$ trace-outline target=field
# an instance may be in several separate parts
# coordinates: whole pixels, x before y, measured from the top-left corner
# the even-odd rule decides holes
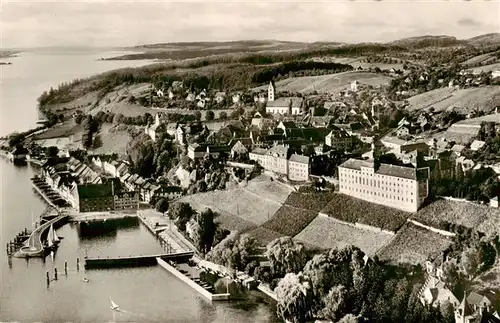
[[[263,223],[282,206],[280,203],[269,199],[264,199],[263,197],[248,191],[243,188],[239,187],[237,188],[220,191],[213,191],[204,193],[200,193],[183,197],[180,201],[190,203],[197,211],[202,211],[207,208],[211,208],[212,210],[225,215],[239,217],[246,221],[259,225]]]
[[[472,88],[456,90],[449,88],[441,88],[414,96],[408,99],[411,110],[419,110],[432,107],[437,111],[443,111],[450,107],[456,107],[458,112],[459,111],[467,113],[477,108],[479,110],[488,113],[493,110],[496,106],[500,105],[500,86],[486,86],[488,87]]]
[[[270,181],[269,177],[262,175],[250,180],[245,188],[249,191],[268,199],[282,203],[284,203],[287,199],[292,190],[286,186],[279,183],[275,181]]]
[[[246,231],[262,224],[271,218],[280,208],[290,192],[290,189],[274,181],[272,183],[266,176],[260,176],[255,179],[250,181],[247,187],[238,187],[220,191],[215,191],[190,195],[181,198],[180,201],[190,203],[193,208],[200,211],[210,208],[214,211],[221,214],[219,220],[224,228],[231,230]]]
[[[127,159],[126,147],[132,136],[128,129],[129,127],[133,130],[134,126],[127,126],[123,125],[119,126],[110,124],[103,124],[98,134],[103,144],[99,147],[90,151],[94,154],[111,154],[116,153],[120,158]],[[141,129],[137,129],[134,131],[141,131]]]
[[[335,193],[326,192],[324,193],[304,193],[292,192],[288,197],[284,203],[285,205],[289,205],[297,208],[301,208],[307,210],[314,211],[318,212],[326,206],[335,195]]]
[[[292,237],[302,231],[316,216],[318,212],[309,211],[302,209],[285,205],[284,204],[269,220],[262,224],[262,227],[280,233],[280,234]]]
[[[500,219],[500,211],[484,206],[464,202],[445,200],[438,200],[420,209],[412,218],[412,219],[437,228],[440,228],[440,222],[447,222],[462,225],[471,228],[476,228],[488,218],[494,214]]]
[[[405,225],[389,243],[378,251],[377,254],[381,260],[389,261],[393,263],[422,264],[422,265],[428,260],[432,260],[437,257],[452,244],[451,240],[441,235],[407,222]]]
[[[374,232],[353,227],[348,225],[342,224],[331,218],[321,216],[317,216],[314,220],[297,235],[293,238],[299,241],[316,246],[321,249],[342,248],[351,245],[358,247],[369,256],[373,256],[376,252],[388,242],[394,236],[381,232]]]
[[[500,123],[500,114],[488,114],[490,115],[485,115],[480,117],[472,118],[460,121],[456,124],[466,124],[477,125],[481,125],[482,122],[491,122]]]
[[[483,64],[487,62],[493,62],[497,60],[497,58],[491,53],[486,53],[488,54],[484,54],[476,56],[475,56],[461,63],[463,65],[467,67],[476,65],[477,64]]]
[[[495,63],[493,64],[486,65],[478,67],[477,67],[473,69],[473,72],[482,72],[486,73],[494,71],[500,69],[500,63]]]
[[[411,213],[380,205],[361,200],[344,194],[335,194],[335,195],[330,202],[321,212],[340,220],[352,223],[358,222],[379,228],[391,231],[396,231],[402,226],[411,215]]]
[[[393,68],[397,70],[403,70],[403,64],[399,63],[369,63],[365,62],[366,57],[362,56],[357,57],[323,57],[313,58],[314,61],[323,62],[332,62],[351,65],[355,68],[361,67],[365,70],[378,67],[382,70],[389,70]]]
[[[257,227],[256,224],[248,221],[244,220],[240,217],[235,216],[231,215],[220,214],[216,221],[220,223],[222,228],[232,231],[245,232],[253,229]]]
[[[348,87],[352,81],[357,80],[362,84],[373,85],[371,86],[385,85],[392,81],[390,77],[374,73],[357,71],[356,71],[333,74],[316,76],[296,77],[289,78],[276,82],[277,91],[286,91],[306,93],[316,91],[320,93],[333,93],[338,92]],[[265,86],[258,87],[254,90],[267,90],[267,85]]]
[[[32,137],[34,141],[35,140],[48,139],[52,138],[69,137],[69,136],[81,133],[83,130],[82,126],[74,123],[74,121],[70,120],[60,124],[58,124],[43,132]]]
[[[284,236],[284,235],[278,232],[260,226],[258,227],[247,232],[245,232],[249,234],[252,236],[258,241],[261,246],[265,246],[272,241],[276,239]]]

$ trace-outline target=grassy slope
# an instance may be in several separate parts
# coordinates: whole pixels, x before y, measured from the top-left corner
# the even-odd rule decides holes
[[[358,247],[368,255],[372,256],[393,237],[391,235],[381,232],[374,232],[339,223],[339,222],[332,218],[317,216],[313,221],[298,234],[293,239],[314,245],[321,249],[342,248],[351,245]]]
[[[362,84],[366,84],[374,86],[383,85],[387,85],[391,81],[390,77],[374,73],[359,71],[355,71],[351,72],[347,72],[325,75],[316,76],[296,77],[289,78],[276,82],[277,91],[287,91],[307,93],[313,92],[314,90],[323,93],[334,93],[342,90],[348,87],[352,81],[357,80]],[[267,90],[267,85],[263,86],[257,87],[253,90]]]
[[[437,111],[442,111],[452,106],[463,112],[468,112],[476,108],[482,111],[489,112],[497,106],[500,105],[500,86],[486,86],[488,87],[472,88],[456,90],[448,88],[442,88],[438,89],[414,96],[408,99],[411,110],[420,110],[432,106]]]

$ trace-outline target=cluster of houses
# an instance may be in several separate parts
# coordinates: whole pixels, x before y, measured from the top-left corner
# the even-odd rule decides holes
[[[150,202],[153,196],[175,199],[183,194],[181,187],[163,186],[147,180],[135,174],[130,174],[127,162],[117,160],[110,156],[103,155],[90,157],[89,162],[85,163],[72,157],[56,165],[45,165],[42,169],[42,176],[47,184],[75,209],[80,212],[91,212],[125,210],[137,209],[140,202]]]
[[[230,102],[235,105],[238,105],[241,101],[242,92],[236,92],[229,94],[223,91],[217,91],[213,93],[208,93],[210,92],[204,89],[197,93],[193,90],[189,89],[184,90],[184,86],[183,82],[179,81],[174,81],[170,87],[154,88],[154,93],[157,98],[172,100],[179,99],[183,99],[186,101],[195,103],[196,107],[202,109],[206,108],[210,101],[218,104],[222,103],[228,99],[228,95],[230,95]]]
[[[500,315],[494,309],[494,293],[481,295],[473,291],[465,292],[462,300],[460,301],[451,290],[447,288],[443,269],[444,255],[436,258],[433,262],[427,260],[425,267],[427,277],[425,282],[419,292],[419,298],[422,304],[426,306],[439,307],[443,308],[449,304],[453,305],[454,311],[455,323],[481,323],[485,322],[492,323],[496,323],[500,322]]]

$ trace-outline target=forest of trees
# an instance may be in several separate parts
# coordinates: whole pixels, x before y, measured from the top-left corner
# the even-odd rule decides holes
[[[267,247],[266,255],[270,262],[270,268],[259,267],[254,270],[256,278],[265,282],[269,282],[272,288],[276,285],[275,292],[278,298],[277,311],[279,317],[290,322],[305,322],[319,318],[337,322],[341,321],[348,322],[433,322],[453,323],[454,319],[452,307],[438,308],[423,306],[418,297],[418,292],[421,286],[419,282],[422,278],[421,271],[416,268],[405,269],[393,267],[379,261],[376,257],[372,259],[366,257],[360,249],[350,246],[340,250],[334,249],[310,257],[305,248],[288,237],[282,237],[271,242]]]

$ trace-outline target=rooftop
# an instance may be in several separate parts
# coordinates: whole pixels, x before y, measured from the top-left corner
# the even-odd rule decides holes
[[[296,154],[292,154],[290,158],[289,157],[289,161],[306,164],[309,164],[309,157],[307,156],[300,155]]]
[[[268,101],[267,103],[267,107],[288,107],[290,104],[291,101],[292,108],[299,108],[301,107],[303,102],[303,98],[297,97],[282,97],[272,101]]]
[[[417,180],[417,169],[409,167],[400,166],[387,164],[381,164],[375,173],[388,176]],[[340,167],[358,170],[361,170],[361,167],[365,167],[372,168],[374,167],[373,161],[353,159],[351,158],[338,167]]]
[[[80,198],[92,198],[111,197],[113,193],[112,191],[112,187],[110,183],[105,183],[107,184],[92,184],[78,185],[78,193]]]

